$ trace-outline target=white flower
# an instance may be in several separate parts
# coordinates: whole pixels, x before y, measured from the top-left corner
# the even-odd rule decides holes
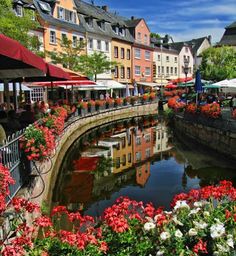
[[[144,218],[146,218],[148,222],[152,222],[153,224],[154,220],[153,219],[147,216]]]
[[[192,228],[188,231],[189,236],[196,236],[198,233],[196,229]]]
[[[226,242],[229,247],[234,248],[234,244],[233,237],[232,235],[228,235],[227,238],[228,238]]]
[[[172,211],[164,211],[165,214],[170,215],[172,214]]]
[[[193,206],[194,204],[194,207],[199,208],[197,207],[202,207],[203,206],[203,202],[199,201],[201,202],[194,202]]]
[[[202,221],[198,222],[197,221],[193,221],[194,224],[196,229],[205,229],[208,225],[208,224]]]
[[[213,239],[218,238],[225,234],[225,229],[223,224],[221,223],[213,225],[210,227],[211,236]]]
[[[144,229],[145,231],[149,231],[155,228],[155,224],[152,222],[148,222],[144,224]]]
[[[168,232],[163,232],[160,234],[160,238],[163,240],[168,240],[166,239],[170,238],[170,233]]]
[[[197,214],[201,209],[202,208],[195,208],[197,209],[192,209],[188,215],[189,216],[193,214]]]
[[[204,211],[203,213],[204,217],[209,217],[210,215],[210,213],[208,211]]]
[[[186,201],[187,200],[179,201],[181,200],[177,201],[175,207],[174,205],[174,209],[175,211],[182,208],[186,208],[189,209],[190,208]]]
[[[183,237],[183,234],[182,233],[179,229],[175,231],[175,237],[179,238]]]
[[[162,216],[162,214],[158,214],[154,216],[154,221],[157,222],[158,218]]]
[[[216,244],[217,247],[220,253],[226,253],[230,251],[230,248],[226,245],[224,246],[220,244]]]
[[[157,252],[156,255],[156,256],[160,256],[164,255],[164,251],[161,250]]]
[[[178,220],[176,216],[174,216],[173,219],[174,223],[177,225],[183,226],[183,223]]]

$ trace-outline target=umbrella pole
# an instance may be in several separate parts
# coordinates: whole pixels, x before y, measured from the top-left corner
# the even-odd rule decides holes
[[[19,84],[19,101],[21,104],[22,100],[22,90],[21,81]]]
[[[17,111],[17,97],[16,88],[16,84],[17,83],[13,82],[13,98],[14,110]]]
[[[67,84],[66,87],[66,100],[68,103],[68,95]]]
[[[53,89],[53,82],[51,80],[51,95],[52,95],[51,97],[53,104],[54,102]]]
[[[9,89],[9,85],[8,80],[4,80],[4,90],[6,99],[7,107],[7,111],[10,110],[10,100]]]

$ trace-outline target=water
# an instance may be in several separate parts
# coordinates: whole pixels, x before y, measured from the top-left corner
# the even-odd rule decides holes
[[[236,186],[236,168],[235,162],[229,160],[198,145],[194,142],[181,138],[177,140],[172,131],[163,120],[159,120],[155,117],[147,117],[127,120],[122,120],[116,123],[101,127],[89,132],[77,141],[73,145],[66,156],[61,167],[60,174],[57,180],[57,184],[54,190],[53,204],[67,205],[70,210],[82,210],[86,214],[97,216],[101,215],[106,207],[111,206],[119,196],[127,196],[138,201],[142,201],[146,203],[151,202],[156,206],[164,206],[166,210],[170,210],[170,202],[175,194],[188,191],[193,188],[198,188],[205,185],[215,184],[224,179],[231,180]],[[106,158],[101,158],[102,154]]]

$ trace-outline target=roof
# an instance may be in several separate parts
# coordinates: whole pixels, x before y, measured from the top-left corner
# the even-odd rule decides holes
[[[79,18],[81,23],[87,32],[98,34],[112,38],[116,38],[125,41],[133,42],[134,40],[129,31],[123,19],[117,15],[110,12],[106,11],[101,7],[90,4],[80,0],[74,0],[76,5]],[[115,33],[112,28],[113,25],[117,25],[125,29],[125,36],[122,36]],[[85,20],[86,17],[92,17],[93,26],[89,26]],[[104,21],[105,23],[105,29],[103,30],[98,26],[97,21]]]
[[[200,47],[204,41],[205,40],[207,39],[208,41],[208,37],[200,37],[202,38],[193,39],[189,41],[186,41],[186,42],[190,47],[191,45],[192,52],[194,55],[198,53],[197,52]]]
[[[226,29],[231,28],[236,28],[236,21],[230,24],[230,25],[226,27]]]
[[[142,19],[141,18],[137,19],[125,20],[125,22],[128,27],[136,27]]]
[[[59,26],[63,28],[70,29],[71,29],[78,32],[85,33],[85,31],[84,27],[80,24],[76,24],[65,21],[58,19],[55,18],[51,15],[46,12],[43,11],[40,7],[40,2],[43,2],[39,0],[33,0],[35,6],[39,14],[42,19],[50,24],[55,26]],[[44,2],[48,2],[50,1],[46,1]],[[53,2],[52,0],[51,2]]]
[[[184,45],[184,42],[178,42],[174,43],[170,43],[169,46],[175,50],[179,52],[181,51]]]

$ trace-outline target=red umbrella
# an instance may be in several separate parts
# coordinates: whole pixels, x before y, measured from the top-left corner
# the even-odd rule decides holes
[[[165,88],[170,89],[176,89],[177,87],[177,85],[171,84],[167,84],[165,87]]]
[[[27,49],[18,42],[0,33],[0,79],[12,79],[20,77],[37,76],[44,76],[47,72],[47,66],[44,60]]]

